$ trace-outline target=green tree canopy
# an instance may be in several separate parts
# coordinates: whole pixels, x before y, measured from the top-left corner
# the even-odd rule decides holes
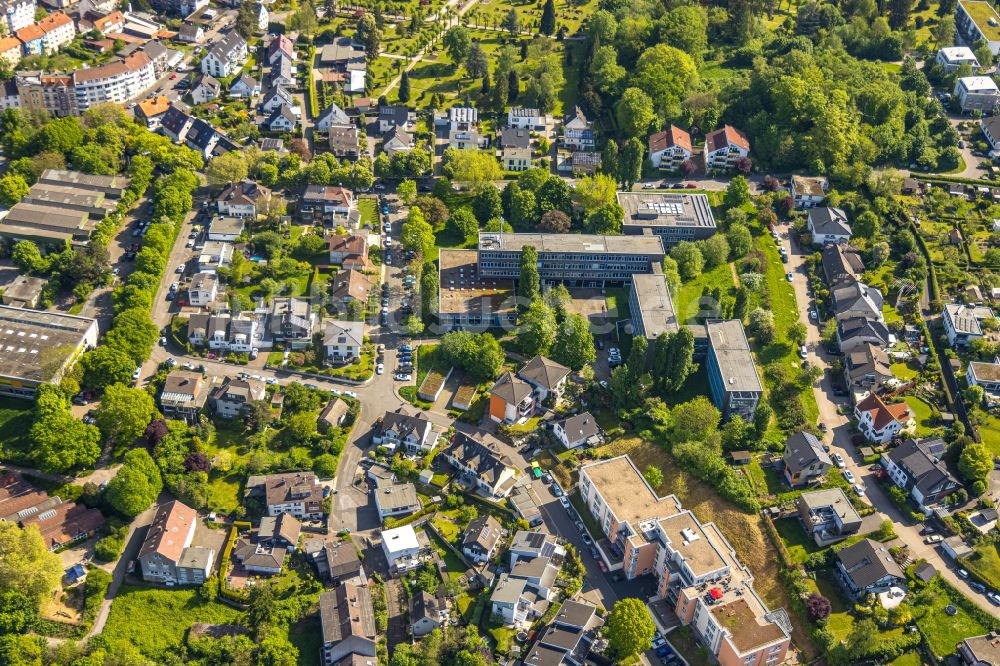
[[[625,598],[617,601],[608,615],[604,630],[604,634],[608,640],[610,649],[620,662],[625,662],[646,650],[650,649],[655,631],[655,625],[646,606],[639,598]]]

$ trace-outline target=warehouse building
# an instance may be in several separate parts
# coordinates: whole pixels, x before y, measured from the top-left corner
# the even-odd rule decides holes
[[[0,395],[30,399],[34,397],[38,386],[43,383],[58,383],[65,372],[83,352],[96,347],[98,339],[98,327],[95,319],[57,313],[43,312],[0,305]]]

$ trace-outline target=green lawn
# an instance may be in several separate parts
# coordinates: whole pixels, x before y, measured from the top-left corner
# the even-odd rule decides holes
[[[774,521],[777,530],[792,559],[796,563],[803,563],[811,553],[822,550],[809,535],[808,536],[797,518],[784,518]]]
[[[986,444],[995,455],[1000,455],[1000,418],[990,415],[987,416],[983,425],[979,427],[979,433],[981,437],[982,443]]]
[[[1,398],[0,403],[0,459],[13,463],[28,463],[31,450],[28,434],[33,422],[33,401],[8,398]]]
[[[152,661],[162,663],[167,650],[180,646],[188,629],[194,622],[221,623],[238,623],[242,615],[240,611],[218,603],[201,601],[195,589],[161,590],[124,584],[121,588],[111,607],[110,614],[102,636],[110,642],[120,641],[130,644]]]
[[[891,662],[890,661],[890,666],[921,666],[924,662],[919,653],[915,652],[907,652],[902,655]]]
[[[454,542],[457,538],[459,534],[459,527],[452,521],[442,517],[436,517],[431,521],[434,527],[447,541]]]
[[[425,532],[444,562],[450,579],[454,581],[458,579],[464,575],[466,568],[461,559],[435,534],[429,530],[425,530]]]
[[[225,474],[220,472],[212,471],[209,475],[207,490],[208,509],[222,513],[228,513],[240,506],[240,499],[239,492],[243,477],[236,473]]]
[[[974,549],[975,553],[964,561],[965,567],[970,571],[979,575],[986,581],[995,581],[992,587],[1000,586],[1000,554],[996,545],[988,542],[978,544]]]
[[[957,643],[968,637],[982,635],[989,630],[974,619],[960,607],[956,606],[957,614],[949,617],[944,611],[945,607],[951,604],[951,599],[942,589],[927,609],[927,613],[920,619],[916,623],[926,639],[932,651],[939,656],[951,654],[954,650]]]
[[[697,316],[701,309],[699,301],[706,286],[710,289],[720,288],[725,295],[734,287],[732,272],[728,264],[722,264],[707,272],[703,273],[693,280],[682,283],[675,300],[675,310],[677,315],[678,323],[690,324],[697,323]]]
[[[905,362],[900,363],[891,363],[891,369],[894,376],[902,381],[907,382],[914,378],[919,374],[917,369],[911,363]]]
[[[360,215],[360,222],[361,226],[367,226],[376,230],[380,227],[376,199],[364,199],[360,199],[358,203]]]
[[[916,434],[919,438],[930,433],[935,427],[936,422],[939,415],[936,409],[920,398],[915,396],[906,396],[904,400],[912,412],[916,423]]]

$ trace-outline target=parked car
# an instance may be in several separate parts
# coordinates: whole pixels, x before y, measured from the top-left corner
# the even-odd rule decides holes
[[[991,591],[986,594],[989,601],[995,605],[1000,606],[1000,594]]]
[[[407,382],[412,380],[412,375],[408,373],[397,373],[394,378],[398,381]]]
[[[956,573],[960,577],[964,579],[967,579],[969,575],[968,571],[963,568],[959,568]]]
[[[788,272],[786,275],[787,280],[791,282],[792,280],[793,282],[794,275],[792,272]]]
[[[563,508],[567,509],[570,507],[569,500],[564,496],[563,496],[559,498],[559,502],[563,507]]]
[[[133,381],[137,381],[140,379],[141,375],[141,365],[140,367],[136,367],[132,375],[132,379]]]
[[[928,536],[924,539],[925,544],[933,544],[940,543],[943,539],[942,535],[937,534],[933,534]]]
[[[973,581],[969,583],[969,587],[978,593],[982,594],[986,592],[986,589],[984,585],[978,582]]]
[[[855,484],[851,487],[857,496],[861,497],[865,495],[865,489],[863,485],[859,483],[860,484]]]
[[[836,466],[841,469],[844,469],[846,466],[844,459],[842,455],[838,453],[834,453],[832,456],[833,461]]]
[[[376,366],[375,371],[377,375],[382,375],[384,371],[384,364],[379,362]]]
[[[848,483],[853,485],[856,481],[855,477],[850,470],[844,469],[842,472],[843,476]]]

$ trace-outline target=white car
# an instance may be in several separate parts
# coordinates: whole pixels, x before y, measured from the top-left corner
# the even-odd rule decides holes
[[[643,187],[644,190],[648,190],[655,189],[655,184],[653,183],[645,183],[644,182]]]
[[[844,459],[841,454],[835,452],[832,456],[833,461],[837,468],[844,469],[846,466]]]
[[[335,395],[341,395],[342,393],[340,390],[336,389],[330,389],[330,392],[334,394]]]
[[[395,376],[395,380],[403,382],[408,382],[412,380],[412,375],[408,373],[397,373]]]
[[[141,376],[141,366],[135,369],[132,375],[132,380],[135,381],[139,380]]]
[[[384,246],[387,248],[391,247],[392,243],[392,239],[390,237],[386,237],[384,241]]]
[[[788,272],[786,275],[787,280],[791,282],[792,281],[793,281],[794,276],[792,272]]]
[[[559,498],[560,505],[561,504],[565,509],[569,509],[570,505],[568,499],[564,496],[563,496]]]
[[[349,397],[356,398],[358,397],[356,393],[352,391],[344,391],[343,394]]]
[[[176,269],[175,273],[179,274],[183,274],[185,269],[184,265],[179,265]]]
[[[194,240],[188,240],[185,245],[186,248],[193,248],[194,244]]]
[[[852,487],[856,495],[860,496],[858,497],[864,496],[865,492],[865,487],[861,484],[854,484]]]
[[[377,363],[375,371],[377,375],[382,375],[384,371],[384,367],[383,363]]]
[[[276,378],[272,377],[268,377],[265,381],[267,385],[275,385],[278,383]]]
[[[841,472],[843,476],[848,483],[854,485],[856,481],[854,474],[849,470],[845,469]]]
[[[177,362],[174,358],[169,358],[166,362],[168,366],[173,367],[175,366]]]

